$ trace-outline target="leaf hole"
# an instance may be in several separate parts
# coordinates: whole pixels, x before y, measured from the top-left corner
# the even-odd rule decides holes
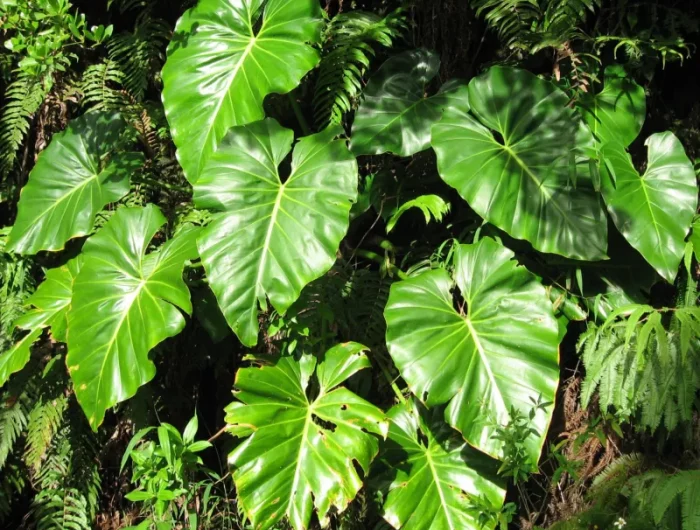
[[[493,133],[493,137],[495,141],[499,144],[503,146],[507,146],[504,138],[502,134],[498,131],[494,131]]]
[[[292,170],[292,161],[290,157],[286,157],[278,167],[278,174],[281,182],[284,183],[287,181],[291,174]]]
[[[348,407],[346,404],[342,404],[344,405],[341,405],[340,409],[344,411],[345,411],[349,408]]]
[[[312,413],[312,421],[323,429],[333,432],[335,431],[336,427],[336,425],[328,421],[324,420],[316,415]]]
[[[467,303],[462,295],[461,291],[457,285],[453,286],[452,294],[453,308],[464,318],[467,314]]]
[[[417,432],[417,436],[419,444],[421,445],[427,449],[429,445],[429,441],[427,437],[423,431],[419,429]]]

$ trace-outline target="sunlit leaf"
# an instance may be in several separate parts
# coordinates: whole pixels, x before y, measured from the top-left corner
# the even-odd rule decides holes
[[[255,528],[264,530],[274,527],[282,518],[287,518],[295,530],[307,529],[315,508],[322,524],[326,523],[331,507],[342,512],[354,498],[364,483],[354,463],[366,474],[379,448],[379,439],[386,436],[388,427],[383,412],[341,385],[349,376],[371,366],[360,344],[347,343],[330,348],[318,361],[312,355],[302,355],[298,361],[291,357],[280,358],[273,364],[269,356],[254,358],[255,366],[239,369],[235,384],[237,401],[226,407],[226,420],[233,435],[244,439],[229,457],[240,504]],[[310,386],[319,389],[312,397]]]

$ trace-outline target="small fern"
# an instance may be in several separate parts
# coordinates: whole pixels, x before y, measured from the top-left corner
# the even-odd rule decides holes
[[[107,60],[103,62],[89,66],[85,71],[77,88],[82,95],[82,105],[86,107],[91,107],[96,109],[111,110],[119,110],[127,104],[125,96],[120,88],[123,83],[124,75],[115,62],[111,60]]]
[[[579,347],[587,374],[582,387],[581,401],[585,408],[590,404],[594,392],[598,392],[601,410],[613,408],[620,417],[626,419],[636,416],[641,426],[656,430],[662,422],[669,431],[691,420],[695,393],[700,387],[699,337],[700,333],[700,307],[681,307],[670,310],[657,310],[649,306],[635,305],[616,310],[601,327],[592,323],[580,339]]]
[[[0,524],[10,515],[14,498],[24,490],[26,485],[24,468],[17,461],[10,461],[3,469],[2,474],[0,474]]]
[[[62,359],[61,355],[52,359],[44,370],[39,388],[38,396],[30,412],[26,435],[25,449],[23,457],[26,465],[35,472],[39,471],[43,459],[46,454],[55,435],[64,422],[64,415],[68,406],[68,399],[65,394],[67,382],[61,365]]]
[[[37,492],[32,504],[32,515],[38,530],[88,530],[94,527],[92,523],[97,511],[100,488],[100,478],[98,466],[95,460],[96,450],[91,440],[92,434],[87,432],[80,424],[80,414],[74,414],[70,420],[64,423],[54,436],[48,449],[46,458],[42,463],[34,480],[34,486]]]
[[[630,480],[629,487],[632,508],[649,514],[659,529],[668,530],[698,530],[700,526],[700,470],[686,470],[670,475],[658,470],[653,470]]]
[[[375,46],[391,47],[407,26],[404,12],[400,9],[382,17],[369,12],[355,11],[338,14],[329,24],[325,34],[323,51],[313,101],[316,125],[320,130],[332,123],[341,123],[344,115],[353,108],[354,101],[362,90],[362,79],[370,67],[371,60],[375,54]]]
[[[362,343],[374,349],[383,348],[385,343],[386,323],[384,316],[384,309],[387,303],[392,280],[387,277],[382,277],[378,272],[367,269],[359,269],[352,272],[347,281],[344,294],[344,309],[346,332],[348,337],[355,337]]]
[[[29,130],[31,119],[38,110],[48,93],[47,83],[43,79],[21,72],[18,76],[8,87],[5,94],[2,117],[0,117],[0,177],[6,177],[14,166],[17,158],[17,154]]]
[[[450,210],[450,204],[441,197],[433,194],[419,196],[401,205],[388,221],[386,229],[388,232],[392,231],[398,221],[404,213],[413,208],[419,209],[423,213],[426,224],[430,223],[431,219],[435,219],[436,222],[441,222],[443,218]]]
[[[495,30],[502,41],[510,48],[517,48],[533,53],[547,47],[560,48],[568,41],[580,35],[577,28],[595,8],[600,6],[600,0],[471,0],[471,4],[478,16],[483,16],[488,26]]]
[[[36,384],[32,377],[34,368],[31,364],[19,373],[14,375],[7,387],[1,394],[0,413],[0,470],[2,470],[8,459],[18,446],[17,442],[22,436],[28,423],[30,413],[36,392]]]
[[[489,27],[496,31],[501,41],[510,47],[515,47],[520,45],[524,36],[542,15],[541,9],[537,0],[471,0],[471,5],[476,11],[477,16],[482,16]]]
[[[162,67],[165,57],[165,50],[170,37],[171,29],[165,21],[146,16],[138,21],[133,32],[124,33],[114,36],[107,44],[109,60],[121,73],[120,82],[128,93],[138,101],[142,100],[151,82],[155,81]]]

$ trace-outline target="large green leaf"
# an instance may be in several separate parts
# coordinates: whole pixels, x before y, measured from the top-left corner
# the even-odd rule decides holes
[[[14,322],[13,327],[28,331],[26,335],[13,345],[11,349],[0,356],[0,386],[4,385],[12,374],[18,372],[26,365],[30,358],[30,348],[46,327],[51,327],[54,337],[61,342],[65,341],[65,317],[72,298],[72,287],[73,281],[78,271],[78,260],[73,260],[66,265],[47,271],[45,279],[25,304],[31,308]]]
[[[475,507],[487,505],[494,512],[499,512],[505,498],[504,481],[497,477],[498,464],[490,458],[468,446],[460,435],[444,422],[441,408],[427,409],[414,401],[393,407],[387,414],[391,422],[387,441],[377,462],[382,470],[377,482],[385,482],[385,500],[382,511],[383,516],[395,529],[412,530],[485,530],[494,528],[495,520],[482,526],[478,520],[480,513]]]
[[[163,72],[163,101],[173,137],[178,149],[178,157],[188,179],[192,184],[198,179],[205,164],[230,127],[264,119],[263,100],[269,93],[287,93],[297,86],[305,74],[317,65],[319,53],[306,43],[319,43],[322,23],[320,3],[315,0],[201,0],[197,6],[186,12],[177,25]]]
[[[627,147],[636,139],[640,132],[646,116],[646,97],[644,89],[627,76],[623,68],[617,64],[607,68],[605,72],[605,82],[603,90],[597,94],[591,95],[583,99],[581,103],[585,119],[594,135],[600,142],[617,141]]]
[[[334,139],[341,131],[340,126],[333,126],[318,134],[300,139],[294,149],[290,175],[283,183],[278,168],[290,152],[294,132],[283,128],[274,120],[268,119],[250,125],[232,128],[194,187],[194,196],[197,206],[221,212],[203,232],[198,242],[199,251],[213,291],[230,326],[246,346],[255,345],[258,335],[258,304],[266,305],[266,295],[279,313],[284,313],[299,296],[303,287],[329,270],[335,261],[337,249],[348,228],[350,207],[357,197],[357,163],[343,140]]]
[[[191,310],[190,295],[182,276],[185,261],[196,257],[196,229],[187,229],[163,245],[157,253],[145,254],[150,241],[166,220],[157,207],[150,205],[144,208],[126,208],[118,210],[106,225],[86,242],[83,251],[84,261],[73,287],[73,300],[68,315],[68,347],[67,364],[74,383],[77,398],[94,430],[102,423],[106,409],[133,396],[139,388],[155,376],[155,367],[148,355],[150,350],[165,339],[178,333],[185,327],[185,320],[178,307],[189,314]]]
[[[426,85],[437,75],[441,62],[435,52],[420,49],[406,52],[389,59],[370,80],[364,92],[364,98],[356,114],[353,124],[351,150],[357,155],[375,155],[389,152],[402,156],[410,156],[430,147],[431,127],[441,118],[443,110],[453,99],[466,98],[466,85],[456,82],[445,85],[439,94],[431,97],[426,96]]]
[[[651,135],[646,142],[648,149],[648,163],[644,175],[639,175],[623,145],[618,142],[609,142],[603,145],[602,150],[605,162],[603,185],[603,194],[610,213],[618,229],[632,246],[649,262],[662,277],[671,282],[675,279],[685,248],[684,240],[689,231],[697,208],[698,190],[694,169],[679,140],[670,132]]]
[[[285,356],[272,365],[269,356],[254,358],[257,366],[239,369],[236,378],[236,401],[226,408],[226,421],[232,434],[245,439],[229,457],[240,503],[254,528],[264,530],[272,527],[286,516],[296,530],[307,529],[315,506],[322,524],[327,521],[328,511],[333,507],[342,512],[364,484],[355,467],[356,462],[367,475],[370,464],[378,452],[379,438],[386,436],[388,425],[381,410],[339,384],[360,370],[371,366],[360,344],[346,343],[329,349],[318,362],[314,356],[304,355],[298,360]]]
[[[7,250],[22,254],[34,254],[41,250],[60,251],[69,239],[85,235],[92,231],[95,215],[108,203],[117,201],[128,192],[130,174],[143,163],[143,155],[136,153],[114,153],[118,138],[124,124],[119,115],[91,112],[70,122],[66,130],[55,135],[47,149],[40,155],[21,194],[16,222],[9,236]]]
[[[567,106],[569,97],[551,83],[540,79],[525,71],[502,67],[495,67],[470,82],[467,101],[446,108],[442,120],[432,128],[432,144],[437,154],[439,174],[448,184],[454,187],[478,214],[513,237],[527,240],[538,250],[584,260],[604,259],[607,245],[607,220],[589,171],[581,171],[576,162],[581,156],[581,138],[591,134],[581,134],[583,125],[575,112]]]
[[[385,313],[387,324],[387,345],[394,362],[413,393],[429,407],[449,402],[445,412],[445,420],[458,430],[470,444],[488,454],[499,458],[502,448],[500,442],[492,438],[495,431],[494,423],[507,424],[512,406],[528,414],[539,397],[549,402],[553,401],[559,378],[558,359],[558,327],[548,295],[534,275],[514,261],[512,252],[488,237],[473,245],[461,245],[456,252],[455,280],[465,305],[455,310],[453,299],[453,282],[444,269],[434,270],[392,285]],[[537,413],[531,425],[540,435],[529,437],[526,445],[532,460],[536,462],[550,421],[551,409],[546,413]]]

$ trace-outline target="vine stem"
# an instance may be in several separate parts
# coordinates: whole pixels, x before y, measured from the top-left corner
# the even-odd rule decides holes
[[[395,381],[392,377],[386,364],[379,354],[373,356],[379,366],[382,373],[394,392],[397,398],[401,404],[406,404],[406,400],[403,395],[401,391]]]
[[[216,433],[207,440],[210,444],[211,443],[223,434],[224,434],[227,428],[227,426],[225,426],[222,428]]]
[[[312,131],[302,112],[300,107],[297,101],[291,92],[287,94],[292,106],[293,110],[305,136],[311,135]]]

